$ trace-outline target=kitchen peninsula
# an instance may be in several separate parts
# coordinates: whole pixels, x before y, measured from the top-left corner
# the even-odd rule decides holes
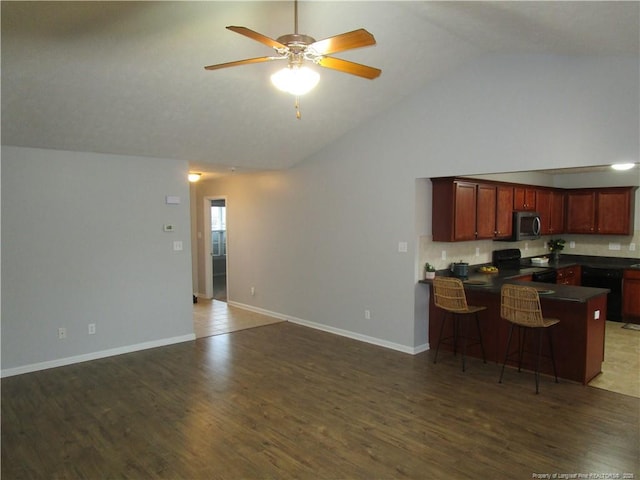
[[[495,274],[488,274],[473,272],[463,281],[469,305],[487,306],[486,310],[479,313],[481,330],[487,361],[493,361],[499,364],[503,362],[509,328],[509,323],[500,317],[500,289],[504,283],[522,284],[539,289],[541,305],[544,316],[559,319],[560,323],[554,327],[553,340],[558,377],[586,384],[601,372],[601,366],[604,356],[605,321],[607,316],[607,289],[535,282],[528,281],[535,267],[516,270],[501,271]],[[429,310],[429,342],[431,346],[436,344],[443,312],[434,305],[431,291]],[[479,345],[469,346],[467,355],[482,358]],[[535,352],[533,334],[527,338],[526,351]],[[551,374],[552,370],[550,363],[542,361],[541,372]],[[525,355],[522,368],[533,370],[531,363],[533,357],[529,358]],[[548,342],[543,342],[543,355],[549,355]],[[448,275],[448,271],[440,271],[438,275]],[[431,280],[420,280],[424,283],[431,285]],[[450,327],[452,322],[445,322],[445,328]]]

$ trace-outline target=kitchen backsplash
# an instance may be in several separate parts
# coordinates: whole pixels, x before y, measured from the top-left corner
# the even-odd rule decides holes
[[[640,258],[640,231],[636,230],[633,236],[574,235],[565,234],[554,236],[544,236],[537,240],[516,242],[501,242],[488,240],[461,242],[433,242],[431,236],[420,236],[420,275],[426,262],[435,265],[437,269],[448,268],[452,262],[466,261],[471,265],[490,263],[492,259],[492,251],[510,248],[520,248],[523,257],[541,256],[550,253],[545,243],[552,238],[561,238],[567,241],[563,253],[579,255],[589,255],[613,257]],[[575,244],[572,249],[571,241]],[[445,251],[446,258],[442,258]],[[635,250],[630,249],[635,245]]]

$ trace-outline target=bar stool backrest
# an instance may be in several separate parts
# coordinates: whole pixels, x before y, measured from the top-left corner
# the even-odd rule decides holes
[[[501,317],[504,319],[516,324],[527,327],[544,327],[545,323],[543,317],[538,293],[534,288],[524,286],[508,284],[504,284],[501,289]]]
[[[434,300],[434,304],[438,307],[451,312],[468,312],[468,307],[463,285],[460,279],[449,277],[435,277],[433,281]]]

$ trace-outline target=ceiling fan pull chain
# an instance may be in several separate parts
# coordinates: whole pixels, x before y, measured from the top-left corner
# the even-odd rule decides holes
[[[295,100],[296,117],[299,121],[301,118],[301,113],[299,107],[299,96],[297,96],[296,95]]]

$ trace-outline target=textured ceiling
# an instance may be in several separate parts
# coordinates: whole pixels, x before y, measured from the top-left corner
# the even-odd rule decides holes
[[[321,68],[320,86],[301,99],[302,120],[295,119],[294,98],[271,87],[268,76],[282,65],[279,61],[205,72],[205,65],[273,54],[268,47],[225,29],[226,25],[242,25],[273,38],[293,31],[293,2],[2,2],[2,144],[182,159],[203,171],[285,168],[300,161],[453,68],[481,55],[536,53],[571,55],[614,54],[639,54],[639,2],[473,2],[363,1],[349,2],[301,1],[299,5],[299,31],[320,39],[363,27],[375,35],[378,45],[334,55],[383,69],[381,77],[372,81]]]

